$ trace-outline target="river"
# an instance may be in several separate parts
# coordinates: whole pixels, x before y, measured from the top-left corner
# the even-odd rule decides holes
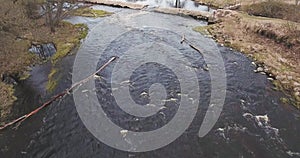
[[[97,67],[99,67],[112,56],[121,56],[129,50],[144,53],[149,53],[140,47],[134,47],[146,43],[164,43],[178,49],[189,62],[188,66],[195,72],[198,79],[200,93],[199,106],[196,115],[188,129],[178,138],[173,142],[159,149],[146,152],[128,152],[115,149],[99,141],[84,125],[78,113],[74,102],[73,95],[69,95],[60,101],[56,102],[33,117],[27,120],[16,129],[9,129],[0,132],[0,157],[99,157],[103,158],[132,157],[150,158],[155,157],[176,157],[180,158],[187,157],[191,158],[208,157],[244,157],[267,158],[300,157],[300,112],[291,105],[283,104],[279,99],[286,96],[281,92],[274,90],[274,85],[268,80],[266,75],[253,72],[256,68],[246,56],[229,48],[218,45],[211,39],[191,30],[194,26],[206,26],[206,22],[198,21],[188,17],[183,17],[144,11],[97,6],[93,7],[116,13],[110,17],[96,19],[79,17],[73,17],[67,20],[76,23],[85,22],[91,30],[78,53],[90,52],[92,58],[97,58]],[[157,114],[143,119],[130,116],[119,108],[112,97],[111,72],[116,63],[112,63],[100,74],[101,80],[92,81],[95,83],[98,100],[109,117],[114,123],[123,128],[132,131],[142,132],[154,130],[163,126],[173,118],[179,106],[178,102],[166,105],[166,109]],[[206,65],[210,68],[215,61],[211,63],[204,59],[217,60],[209,51],[202,54],[188,46],[180,43],[183,34],[196,45],[204,50],[209,50],[211,43],[215,45],[222,57],[226,74],[227,85],[225,102],[219,119],[207,135],[202,138],[198,137],[198,130],[210,105],[209,101],[212,94],[210,70],[205,70]],[[130,77],[132,84],[130,90],[131,96],[135,102],[143,105],[149,103],[149,98],[140,95],[154,83],[159,83],[166,87],[167,97],[181,100],[173,94],[179,94],[181,81],[168,67],[154,63],[149,63],[141,66],[134,71]],[[46,92],[44,87],[47,81],[47,76],[51,69],[51,64],[47,63],[33,68],[31,77],[17,86],[18,96],[22,96],[17,102],[13,109],[14,113],[13,118],[30,111],[51,95]],[[59,81],[54,93],[62,91],[72,84],[72,77],[73,65],[78,59],[75,55],[64,57],[56,66],[59,70]],[[127,64],[134,63],[135,58],[129,56],[124,59]],[[149,45],[146,50],[156,50],[157,45]],[[174,62],[181,60],[181,56],[177,58],[170,56]],[[103,50],[103,54],[99,57],[96,52]],[[114,34],[121,35],[113,38]],[[171,50],[166,48],[166,52]],[[110,41],[102,40],[111,39]]]

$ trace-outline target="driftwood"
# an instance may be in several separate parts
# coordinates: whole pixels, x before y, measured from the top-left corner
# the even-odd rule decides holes
[[[183,35],[180,43],[183,44],[185,42],[187,44],[192,48],[201,54],[202,54],[202,50],[199,48],[193,45],[190,41],[185,38],[185,35]]]
[[[185,38],[185,35],[183,35],[181,40],[180,43],[183,44],[184,42],[190,46],[190,47],[198,52],[202,55],[204,55],[202,53],[204,52],[199,48],[197,47],[191,42]],[[205,65],[207,64],[203,65],[202,69],[206,71],[209,71],[209,69],[207,65]]]
[[[72,86],[57,94],[50,99],[39,107],[34,110],[33,111],[18,118],[10,122],[5,124],[2,126],[0,126],[0,130],[2,130],[17,123],[19,123],[19,125],[28,118],[40,111],[42,109],[49,105],[55,101],[59,99],[60,99],[68,94],[77,87],[85,83],[95,76],[95,75],[101,71],[117,58],[118,57],[113,57],[103,65],[95,72],[86,78],[80,81],[73,84]]]

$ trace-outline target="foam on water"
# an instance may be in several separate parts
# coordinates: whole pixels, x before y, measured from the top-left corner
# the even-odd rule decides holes
[[[250,121],[254,122],[256,126],[263,130],[268,136],[273,137],[279,137],[279,129],[277,128],[272,127],[270,123],[270,120],[267,114],[263,115],[254,115],[250,113],[244,113],[243,116],[245,118],[249,121]]]

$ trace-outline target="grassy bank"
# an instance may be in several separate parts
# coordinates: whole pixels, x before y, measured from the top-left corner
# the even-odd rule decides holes
[[[14,85],[3,80],[5,75],[17,81],[27,78],[30,70],[31,66],[45,62],[45,61],[33,54],[28,52],[29,47],[33,44],[54,43],[58,53],[46,60],[50,60],[54,66],[58,60],[67,55],[80,44],[80,40],[86,37],[88,30],[87,26],[82,24],[73,25],[67,22],[61,22],[56,28],[56,32],[51,32],[48,26],[45,25],[45,17],[37,18],[32,18],[28,13],[28,8],[26,8],[26,1],[10,1],[0,0],[0,75],[0,118],[4,118],[10,111],[10,107],[17,98],[14,95]],[[96,11],[86,8],[78,9],[73,13],[80,16],[83,12],[85,16],[102,17],[111,14],[104,11]],[[49,74],[49,81],[47,87],[50,90],[54,89],[56,84],[57,79],[55,77],[56,70],[52,70],[51,74]]]
[[[295,22],[300,22],[300,3],[299,5],[295,5],[290,3],[286,3],[285,1],[278,1],[272,0],[268,2],[266,2],[256,3],[242,6],[240,9],[241,10],[248,13],[248,14],[256,16],[261,16],[266,17],[275,18],[292,21]]]
[[[70,52],[78,47],[80,43],[80,40],[85,38],[87,36],[88,32],[88,28],[87,26],[83,24],[79,24],[73,25],[67,22],[62,22],[61,24],[64,28],[68,30],[68,31],[63,30],[59,32],[58,31],[59,37],[53,37],[53,40],[56,45],[58,50],[56,54],[51,58],[51,62],[55,65],[58,60],[64,57],[70,53]],[[104,17],[111,15],[113,13],[101,10],[95,10],[88,7],[83,7],[77,9],[70,12],[70,15],[75,16],[79,16],[95,18]],[[50,92],[52,92],[55,88],[59,80],[59,76],[56,76],[56,73],[60,70],[57,70],[54,66],[53,68],[48,76],[48,84],[47,82],[46,89]],[[77,33],[79,32],[80,33],[74,36],[69,36],[70,34],[73,35]]]
[[[74,10],[72,14],[72,15],[77,16],[92,17],[92,18],[103,17],[111,15],[113,13],[101,10],[96,10],[89,8],[80,8],[75,10]]]
[[[4,118],[6,116],[10,113],[10,108],[13,103],[13,102],[18,98],[14,97],[14,90],[12,85],[8,85],[2,82],[0,82],[0,94],[1,98],[0,113],[0,118]]]
[[[274,18],[255,16],[251,16],[244,12],[240,12],[227,10],[218,10],[216,16],[220,19],[220,23],[219,23],[205,27],[198,27],[193,30],[204,33],[209,32],[216,40],[216,41],[246,54],[259,64],[263,65],[265,72],[277,77],[273,82],[277,88],[286,92],[286,94],[290,95],[289,102],[300,108],[300,71],[299,67],[300,63],[300,43],[299,39],[300,35],[300,24],[289,20]],[[251,6],[245,6],[248,8]]]

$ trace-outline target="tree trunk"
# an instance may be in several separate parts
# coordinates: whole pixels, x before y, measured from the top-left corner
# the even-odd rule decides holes
[[[57,6],[57,10],[56,15],[54,19],[54,23],[56,27],[58,25],[60,20],[61,20],[63,11],[63,5],[65,1],[66,0],[61,0],[56,3],[58,3]]]
[[[46,17],[46,25],[49,25],[47,26],[51,29],[50,30],[52,33],[55,32],[55,28],[53,19],[52,8],[52,3],[48,1],[46,4],[46,14],[47,12]]]

